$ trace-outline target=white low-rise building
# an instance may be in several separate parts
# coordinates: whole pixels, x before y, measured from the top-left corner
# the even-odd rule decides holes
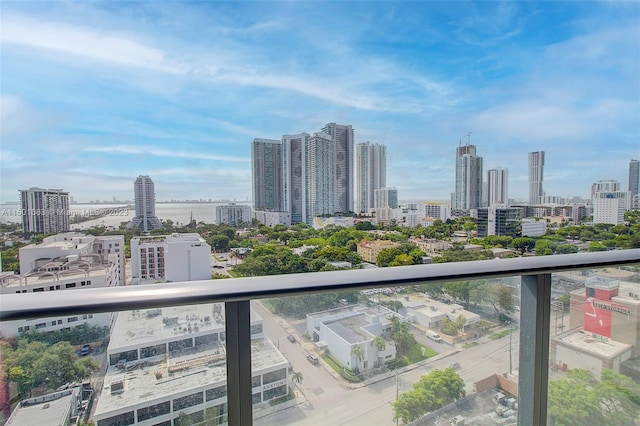
[[[284,211],[268,211],[260,210],[254,212],[253,217],[259,222],[265,225],[270,227],[274,227],[277,225],[291,226],[291,213]]]
[[[175,233],[170,235],[132,238],[130,243],[131,249],[132,284],[202,280],[211,279],[211,248],[198,234],[194,233],[179,234]]]
[[[0,279],[0,294],[18,294],[40,292],[81,290],[85,288],[99,288],[123,285],[124,275],[124,236],[96,237],[72,233],[65,233],[45,238],[41,244],[31,244],[19,250],[21,274],[1,274]],[[26,320],[8,321],[0,323],[0,334],[4,337],[15,337],[21,333],[36,330],[44,332],[68,329],[84,324],[91,326],[110,327],[114,316],[109,313],[70,315]]]
[[[396,355],[396,347],[390,338],[391,328],[391,317],[397,317],[401,322],[406,322],[406,318],[386,308],[378,307],[369,309],[361,305],[352,305],[307,315],[307,333],[319,347],[326,347],[331,355],[341,364],[350,368],[362,371],[383,366],[384,362],[394,359]],[[361,357],[358,356],[358,350],[353,350],[357,345],[361,348]],[[385,343],[377,346],[376,342]],[[379,335],[383,340],[376,339]]]
[[[106,426],[114,424],[137,424],[142,425],[175,424],[177,419],[182,419],[187,424],[199,424],[206,419],[215,424],[226,422],[227,406],[225,327],[224,320],[224,304],[212,304],[129,311],[118,313],[107,352],[108,367],[97,402],[94,418],[97,426]],[[288,394],[288,362],[275,346],[264,335],[262,328],[262,318],[252,311],[251,316],[253,404],[255,410],[263,405],[268,406],[272,400]]]
[[[251,223],[251,207],[247,205],[240,205],[233,203],[229,203],[228,205],[222,206],[216,206],[216,222],[219,224],[226,224],[237,227],[244,223]]]
[[[464,319],[464,330],[474,329],[479,323],[480,317],[478,314],[465,310],[461,305],[444,303],[424,297],[411,296],[408,300],[401,300],[405,310],[403,311],[408,319],[412,322],[427,329],[440,330],[443,324],[445,318],[451,321],[456,321],[461,315]]]
[[[531,237],[542,236],[546,234],[547,228],[547,224],[546,220],[537,220],[533,218],[523,218],[521,223],[522,229],[522,237]]]

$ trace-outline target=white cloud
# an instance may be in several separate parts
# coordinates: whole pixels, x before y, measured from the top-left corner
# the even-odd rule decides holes
[[[8,44],[12,44],[50,50],[94,60],[128,66],[141,67],[174,74],[184,74],[189,71],[189,67],[182,64],[168,62],[166,53],[157,48],[147,46],[127,35],[113,34],[86,27],[44,21],[20,15],[5,15],[2,20],[2,30],[0,34],[0,42]]]
[[[250,158],[210,154],[195,152],[180,151],[146,146],[142,146],[113,145],[111,146],[96,146],[83,148],[88,152],[96,152],[118,154],[125,154],[136,155],[141,154],[162,157],[188,159],[216,161],[243,162],[250,162]]]

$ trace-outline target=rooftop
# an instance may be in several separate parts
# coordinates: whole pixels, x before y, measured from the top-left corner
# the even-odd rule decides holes
[[[324,324],[349,343],[354,344],[369,340],[374,337],[370,334],[366,332],[361,328],[369,324],[363,312],[362,314],[355,316],[328,322]]]
[[[195,392],[226,385],[226,352],[223,345],[217,345],[206,349],[177,357],[172,357],[154,364],[141,363],[127,369],[114,366],[109,367],[106,373],[94,416],[99,416],[128,407],[140,407],[165,400],[172,395],[183,394],[190,390]],[[258,375],[263,369],[279,366],[284,367],[288,365],[287,360],[267,338],[252,340],[251,362],[252,372]]]
[[[174,337],[192,335],[190,336],[205,335],[212,331],[224,331],[224,305],[220,303],[213,304],[177,306],[153,309],[119,312],[112,331],[109,347],[109,351],[115,351],[121,348],[140,346],[157,342],[173,340]],[[251,323],[255,324],[263,320],[253,309],[251,315]]]
[[[46,418],[46,424],[55,425],[64,425],[68,423],[71,411],[71,404],[76,402],[78,391],[78,387],[21,401],[5,424],[7,426],[41,426]]]
[[[566,345],[577,347],[584,351],[596,356],[606,358],[612,358],[631,349],[632,345],[615,341],[608,338],[595,336],[590,333],[586,332],[581,329],[570,331],[554,337],[553,339]]]

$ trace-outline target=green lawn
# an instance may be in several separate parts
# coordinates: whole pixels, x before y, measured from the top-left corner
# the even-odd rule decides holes
[[[357,383],[363,380],[358,376],[354,376],[346,374],[343,369],[330,355],[322,354],[321,358],[329,365],[339,374],[348,381],[352,383]]]
[[[495,340],[499,339],[507,335],[511,332],[511,329],[506,329],[488,336],[490,339]],[[513,331],[516,331],[516,329],[513,329]]]

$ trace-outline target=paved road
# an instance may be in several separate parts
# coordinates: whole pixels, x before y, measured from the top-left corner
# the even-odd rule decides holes
[[[391,402],[396,399],[396,376],[392,375],[383,380],[360,388],[352,389],[341,384],[322,366],[313,366],[305,359],[306,351],[301,345],[309,345],[308,341],[292,343],[285,339],[294,328],[271,314],[258,303],[254,303],[254,308],[264,319],[263,327],[266,335],[274,341],[293,366],[293,370],[302,372],[304,377],[301,388],[306,400],[292,408],[283,410],[255,421],[255,425],[282,425],[286,424],[307,425],[393,425]],[[398,378],[398,389],[400,393],[409,390],[418,379],[432,369],[448,367],[453,360],[461,365],[456,371],[465,379],[467,392],[471,392],[474,382],[496,373],[506,373],[509,369],[509,335],[457,353],[455,351],[436,357],[439,359],[425,361],[411,370],[401,373]],[[514,370],[518,362],[518,333],[513,333],[512,338],[512,355]]]

